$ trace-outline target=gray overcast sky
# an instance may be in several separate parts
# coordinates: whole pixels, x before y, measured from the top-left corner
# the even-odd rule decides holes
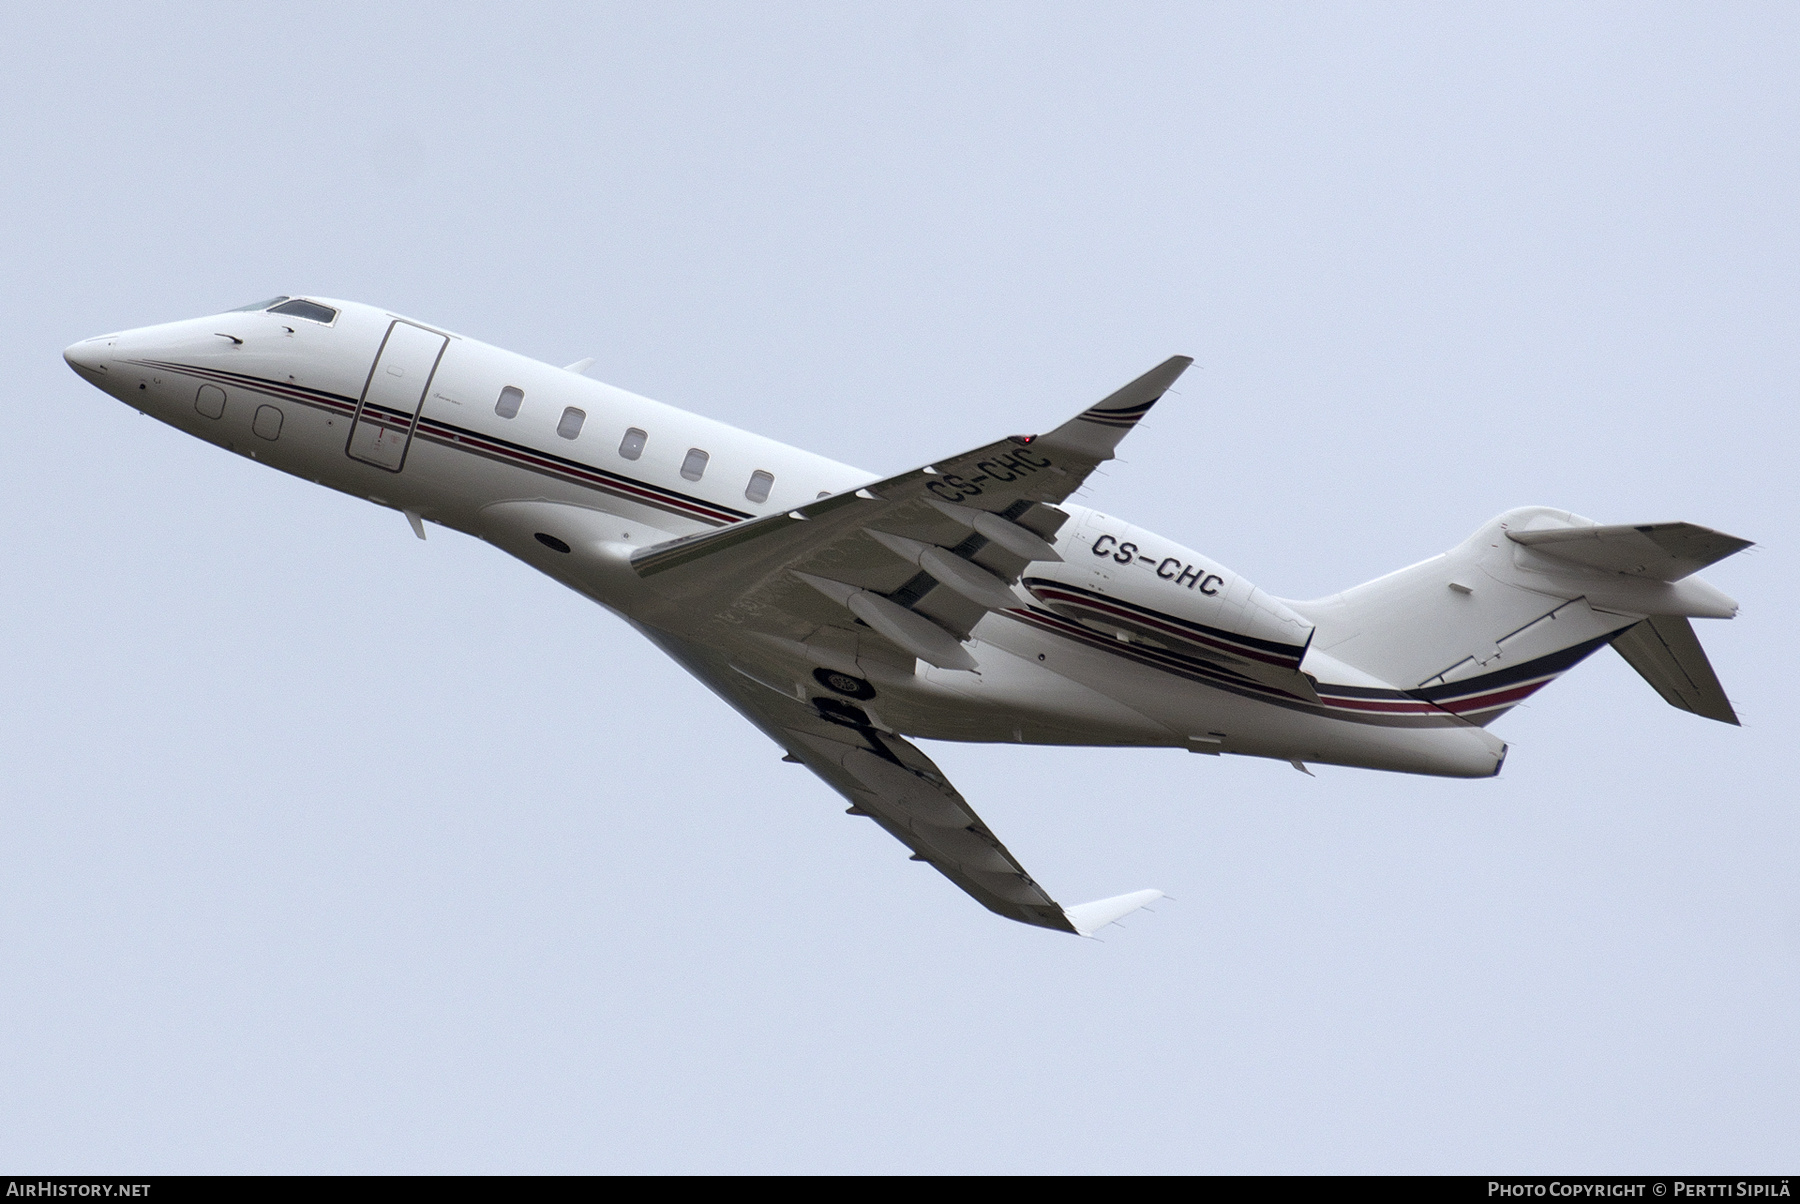
[[[0,88],[0,349],[15,383],[1,416],[0,1166],[20,1171],[1788,1171],[1800,1150],[1800,921],[1794,779],[1800,10],[1790,4],[1607,5],[10,5]],[[1691,519],[1760,542],[1708,574],[1745,612],[1700,631],[1746,725],[1735,730],[1674,711],[1608,651],[1497,725],[1514,750],[1499,781],[1447,782],[1165,752],[928,748],[1039,880],[1070,902],[1155,884],[1178,899],[1086,943],[998,921],[920,865],[609,615],[480,544],[261,468],[139,417],[74,378],[57,353],[74,339],[303,290],[374,302],[558,364],[595,355],[594,376],[882,472],[1059,421],[1171,353],[1199,359],[1086,499],[1211,554],[1279,595],[1315,597],[1440,551],[1507,506],[1551,503],[1609,522]]]

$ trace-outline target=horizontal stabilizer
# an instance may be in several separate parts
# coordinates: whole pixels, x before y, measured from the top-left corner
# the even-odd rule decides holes
[[[1593,526],[1507,532],[1509,538],[1543,555],[1591,569],[1669,582],[1677,581],[1751,545],[1748,541],[1684,521],[1658,524]]]
[[[1102,928],[1163,897],[1162,890],[1147,889],[1123,895],[1066,908],[1064,914],[1077,933],[1089,937]]]
[[[1740,723],[1687,619],[1679,616],[1654,616],[1641,621],[1611,641],[1623,657],[1671,706],[1734,726]]]

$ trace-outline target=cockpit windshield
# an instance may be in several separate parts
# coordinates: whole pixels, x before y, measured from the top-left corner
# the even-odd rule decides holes
[[[338,315],[337,310],[302,299],[296,299],[276,306],[269,311],[270,313],[296,317],[328,325],[334,321]]]
[[[253,312],[265,310],[289,299],[286,295],[282,295],[254,303],[232,308],[222,312]]]

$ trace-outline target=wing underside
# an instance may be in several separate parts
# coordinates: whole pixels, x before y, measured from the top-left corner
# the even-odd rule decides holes
[[[869,715],[851,703],[821,698],[806,703],[764,685],[733,668],[728,657],[663,632],[640,628],[644,634],[849,802],[848,814],[871,819],[912,850],[913,859],[928,863],[988,909],[1010,920],[1086,936],[1161,896],[1161,891],[1147,890],[1065,909],[1037,884],[932,761],[911,742],[875,726]]]

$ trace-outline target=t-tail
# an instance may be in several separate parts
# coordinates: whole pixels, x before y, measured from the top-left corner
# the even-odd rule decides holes
[[[1725,723],[1739,721],[1689,623],[1690,618],[1732,618],[1738,603],[1693,574],[1751,545],[1748,541],[1685,522],[1605,526],[1566,511],[1530,506],[1499,515],[1453,550],[1331,597],[1289,604],[1317,626],[1307,669],[1332,663],[1371,676],[1477,725],[1486,725],[1609,642],[1672,706]]]

